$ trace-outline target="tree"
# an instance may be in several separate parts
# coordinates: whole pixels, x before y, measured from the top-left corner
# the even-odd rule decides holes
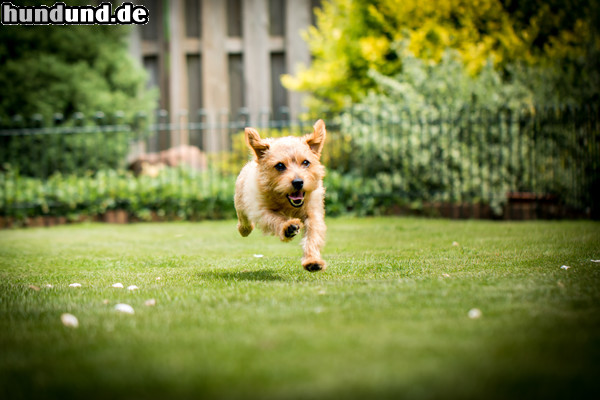
[[[0,99],[0,116],[5,126],[7,120],[17,114],[27,117],[40,113],[48,122],[54,113],[62,113],[66,119],[78,111],[89,117],[99,110],[108,115],[121,110],[129,117],[140,111],[151,111],[155,105],[156,94],[146,88],[146,75],[142,67],[136,64],[128,54],[126,40],[127,28],[119,26],[1,26],[0,31],[0,85],[2,92]]]
[[[121,111],[119,123],[131,123],[138,112],[151,112],[155,106],[156,92],[148,89],[146,73],[128,54],[126,40],[128,28],[120,26],[0,26],[0,85],[2,92],[0,99],[0,128],[8,128],[59,124],[64,127],[95,125],[94,116],[99,110],[107,117],[103,122],[117,122],[113,117]],[[84,173],[104,168],[115,168],[123,165],[128,148],[129,137],[122,132],[105,133],[100,130],[84,133],[74,128],[65,133],[49,135],[0,135],[0,169],[13,169],[22,174],[37,176],[47,176],[57,171],[64,173]],[[53,121],[56,114],[62,115],[61,121]],[[21,116],[20,122],[14,120],[14,116]],[[87,118],[75,120],[82,115]]]
[[[598,8],[593,0],[571,0],[566,8],[561,0],[520,2],[512,0],[434,0],[430,1],[408,0],[331,0],[324,2],[322,10],[317,11],[317,25],[304,33],[314,59],[312,65],[302,70],[295,76],[284,76],[282,81],[289,89],[309,92],[312,96],[309,106],[320,109],[338,110],[361,99],[377,85],[367,72],[373,70],[385,76],[392,76],[400,72],[403,66],[404,53],[397,53],[400,46],[407,54],[414,55],[434,65],[440,62],[445,51],[450,48],[459,52],[465,69],[472,75],[477,75],[489,61],[503,74],[504,78],[511,79],[511,66],[515,64],[538,68],[556,80],[549,85],[562,90],[568,98],[573,85],[590,87],[588,83],[576,82],[570,74],[566,78],[555,70],[582,70],[593,79],[597,79],[597,57],[600,44],[595,26],[598,19]],[[593,97],[599,91],[596,86],[595,92],[585,94]]]

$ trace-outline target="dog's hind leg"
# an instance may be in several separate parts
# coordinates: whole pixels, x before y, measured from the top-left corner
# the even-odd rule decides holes
[[[246,201],[244,197],[246,192],[245,187],[248,181],[248,175],[253,171],[250,164],[247,164],[242,170],[236,181],[235,187],[234,204],[238,220],[237,228],[242,237],[247,237],[252,232],[254,225],[249,219],[246,212],[248,210]]]
[[[241,236],[246,237],[251,233],[254,228],[254,224],[249,220],[243,211],[237,210],[236,211],[238,218],[238,223],[237,227],[239,232]]]
[[[326,270],[326,264],[321,257],[321,250],[325,242],[326,226],[324,222],[324,218],[322,212],[316,212],[304,221],[305,227],[305,233],[302,244],[303,250],[302,266],[308,271],[314,272],[314,271]]]

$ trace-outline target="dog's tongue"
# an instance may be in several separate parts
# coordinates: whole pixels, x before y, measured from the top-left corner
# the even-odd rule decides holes
[[[289,198],[294,201],[301,200],[303,199],[304,195],[302,191],[298,191],[289,195]]]

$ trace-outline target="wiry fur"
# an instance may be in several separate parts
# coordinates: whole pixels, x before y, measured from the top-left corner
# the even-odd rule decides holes
[[[327,267],[320,254],[325,241],[326,226],[324,222],[324,197],[325,191],[322,180],[326,171],[319,161],[326,135],[325,123],[320,119],[314,126],[314,132],[303,137],[288,137],[276,139],[261,139],[257,131],[247,127],[245,131],[247,143],[254,153],[255,159],[244,166],[236,182],[235,206],[238,218],[238,230],[242,236],[249,236],[256,224],[263,232],[272,234],[284,241],[289,241],[303,228],[303,253],[302,266],[309,271],[323,270]],[[299,192],[304,192],[303,204],[294,206],[288,196],[297,197]],[[302,190],[298,190],[293,185],[293,180],[303,180]],[[279,162],[285,166],[285,170],[277,170]],[[309,166],[304,165],[303,161],[309,161]]]

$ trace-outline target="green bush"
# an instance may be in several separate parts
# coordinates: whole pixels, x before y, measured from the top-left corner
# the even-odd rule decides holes
[[[457,53],[447,51],[439,65],[432,66],[417,58],[405,56],[404,71],[393,79],[372,71],[371,75],[378,82],[380,94],[371,93],[362,103],[342,116],[341,130],[350,137],[353,157],[361,162],[353,164],[352,174],[375,180],[380,187],[371,188],[376,192],[388,191],[389,197],[410,204],[426,202],[482,202],[491,205],[496,214],[500,214],[508,191],[524,191],[557,195],[564,203],[577,202],[579,191],[586,186],[583,161],[592,159],[591,149],[586,153],[575,138],[578,128],[574,127],[569,110],[552,109],[544,110],[531,107],[532,94],[520,83],[509,85],[502,81],[499,74],[489,65],[475,78],[467,74]],[[578,191],[569,190],[580,184]]]
[[[169,168],[161,171],[156,178],[145,176],[135,177],[131,172],[112,170],[103,170],[81,176],[56,173],[46,179],[28,177],[19,175],[17,171],[10,170],[0,174],[0,214],[21,219],[41,215],[60,216],[99,215],[111,210],[122,209],[143,220],[149,219],[153,213],[164,218],[191,219],[209,219],[233,217],[233,201],[234,177],[224,177],[214,171],[208,171],[199,173],[182,168]]]
[[[451,49],[461,54],[460,68],[475,77],[490,61],[508,85],[516,78],[535,93],[538,104],[547,104],[551,101],[580,105],[600,100],[599,67],[600,42],[597,38],[600,19],[598,2],[594,0],[572,0],[566,7],[563,0],[531,0],[527,1],[481,0],[476,2],[465,0],[431,0],[426,2],[417,0],[326,0],[316,12],[316,23],[302,34],[312,54],[311,63],[298,69],[294,75],[283,75],[282,82],[288,89],[309,93],[307,105],[314,111],[332,110],[339,111],[353,103],[360,102],[373,90],[378,90],[377,82],[368,74],[369,69],[390,78],[405,69],[405,61],[415,55],[429,65],[439,64],[446,50]],[[409,53],[394,51],[398,43],[404,43]]]
[[[102,126],[96,125],[88,126],[65,126],[58,128],[44,128],[30,130],[31,134],[25,130],[17,131],[17,135],[10,134],[16,131],[9,130],[0,135],[0,157],[3,169],[16,169],[22,175],[34,177],[46,178],[57,172],[64,174],[84,174],[90,171],[124,168],[131,141],[135,135],[127,125]]]
[[[57,171],[66,174],[83,171],[122,167],[130,137],[130,127],[123,126],[118,131],[106,132],[103,125],[132,125],[139,112],[149,113],[156,107],[157,92],[147,88],[147,73],[129,56],[127,42],[128,28],[119,26],[38,26],[12,26],[0,29],[0,85],[2,92],[0,99],[0,160],[24,175],[46,177]],[[38,136],[28,129],[41,129]]]

